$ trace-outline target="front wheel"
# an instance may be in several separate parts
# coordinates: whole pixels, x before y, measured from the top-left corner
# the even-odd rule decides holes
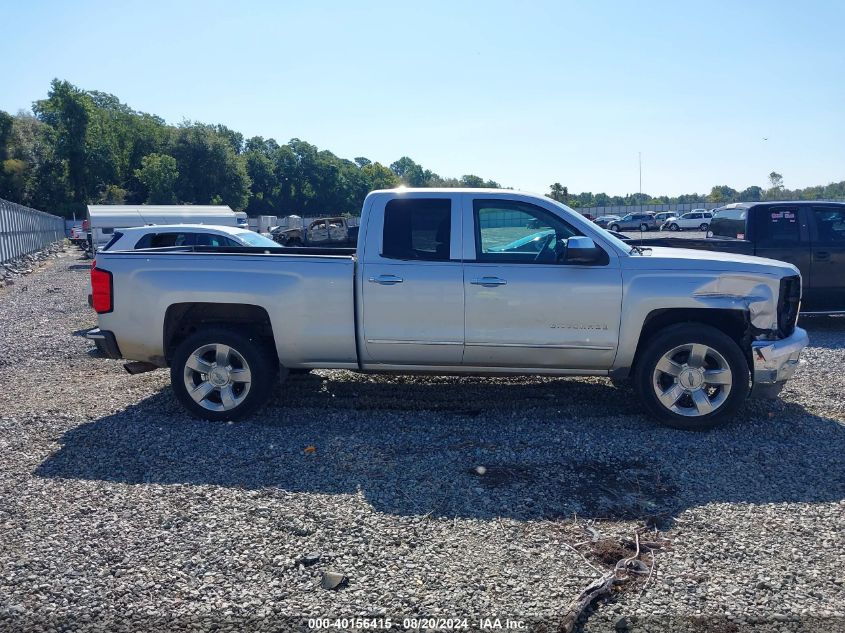
[[[750,373],[746,359],[738,344],[724,333],[711,326],[697,323],[686,323],[669,327],[654,336],[647,344],[637,360],[634,375],[634,386],[646,410],[662,425],[684,430],[699,431],[711,429],[732,417],[747,397],[749,390]]]
[[[680,228],[678,224],[674,223],[672,223],[671,225],[670,223],[669,230],[672,231],[679,231]]]
[[[612,231],[619,232],[620,228],[618,224],[613,224],[608,228]]]
[[[278,371],[278,365],[258,339],[227,328],[211,327],[193,334],[180,343],[176,349],[171,363],[171,382],[177,399],[193,416],[214,421],[235,420],[240,419],[254,412],[266,402]]]

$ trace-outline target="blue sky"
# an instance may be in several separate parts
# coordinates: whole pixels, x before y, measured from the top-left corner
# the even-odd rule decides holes
[[[643,152],[643,191],[654,194],[705,192],[714,184],[765,186],[768,172],[780,171],[789,189],[845,179],[845,1],[649,2],[366,2],[203,2],[184,0],[134,2],[57,2],[0,0],[4,26],[0,47],[0,109],[14,112],[45,96],[51,78],[64,78],[83,88],[111,92],[134,108],[158,114],[173,124],[185,119],[224,124],[249,136],[304,139],[344,157],[364,156],[388,164],[404,154],[445,177],[473,173],[516,188],[544,192],[557,180],[574,192],[589,191],[623,195],[638,191],[637,153]]]

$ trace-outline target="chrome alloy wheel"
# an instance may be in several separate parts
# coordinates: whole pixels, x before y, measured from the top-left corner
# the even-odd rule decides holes
[[[672,349],[661,357],[653,372],[653,387],[658,400],[668,409],[680,415],[692,417],[702,416],[712,413],[724,404],[730,394],[733,378],[729,363],[718,351],[706,345],[700,344],[685,344]]]
[[[242,354],[227,345],[217,343],[204,345],[193,351],[186,361],[184,369],[184,381],[186,389],[191,398],[201,406],[212,411],[223,411],[233,409],[242,403],[249,392],[252,379],[249,366]]]

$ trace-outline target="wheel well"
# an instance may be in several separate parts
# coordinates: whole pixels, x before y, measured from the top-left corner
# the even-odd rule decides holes
[[[199,302],[174,304],[168,307],[164,322],[164,343],[165,357],[169,365],[175,349],[180,342],[206,325],[232,325],[242,330],[249,329],[252,334],[266,340],[267,348],[276,356],[275,340],[269,316],[266,310],[260,306],[244,304],[206,303]]]
[[[750,366],[752,366],[749,352],[751,337],[748,315],[747,311],[736,309],[702,308],[670,308],[655,310],[648,314],[643,324],[634,358],[633,366],[635,365],[645,344],[656,334],[666,327],[681,323],[702,323],[713,327],[723,332],[735,341],[746,355]]]

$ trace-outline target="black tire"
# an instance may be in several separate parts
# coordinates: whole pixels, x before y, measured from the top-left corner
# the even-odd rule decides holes
[[[612,224],[607,228],[612,231],[619,232],[620,228],[618,224]]]
[[[171,383],[177,399],[194,417],[214,421],[225,421],[241,419],[253,413],[266,403],[280,370],[273,353],[268,351],[266,343],[253,334],[240,332],[224,327],[209,327],[196,332],[181,342],[174,352],[171,365]],[[237,365],[242,370],[245,361],[250,377],[248,388],[244,387],[244,383],[234,382],[230,383],[240,400],[233,408],[213,410],[206,407],[212,405],[225,406],[222,401],[222,391],[217,394],[211,393],[203,400],[207,406],[201,405],[190,395],[186,381],[193,380],[195,384],[212,383],[211,375],[193,371],[193,378],[188,378],[186,364],[195,351],[207,346],[225,345],[240,357],[231,356],[232,366]],[[209,377],[205,380],[201,379],[202,374]],[[219,402],[215,403],[215,394]]]
[[[673,224],[670,224],[669,229],[671,231],[679,231],[680,229],[679,225],[675,223],[671,223]]]
[[[699,226],[699,230],[705,232],[709,229],[709,225],[707,223],[703,223]]]
[[[642,225],[641,223],[640,230],[643,232],[647,232],[649,229],[648,225],[644,223]]]
[[[750,375],[747,361],[739,345],[727,335],[711,326],[699,323],[684,323],[667,327],[648,340],[637,358],[633,374],[634,388],[646,410],[651,417],[663,425],[682,430],[701,431],[712,429],[733,417],[748,395],[750,387]],[[708,399],[704,404],[709,407],[714,403],[720,403],[707,414],[684,415],[671,409],[658,398],[657,390],[665,387],[664,396],[675,389],[683,393],[675,404],[684,411],[701,410],[685,387],[684,381],[689,381],[689,374],[673,379],[669,374],[659,373],[657,367],[666,354],[686,345],[700,345],[709,348],[707,357],[700,366],[702,372],[708,371],[715,376],[721,363],[725,362],[730,372],[729,382],[726,374],[722,374],[729,388],[726,394],[724,386],[706,386],[705,395]],[[675,366],[684,367],[688,365],[676,361]],[[684,358],[682,350],[675,358]],[[690,351],[689,363],[693,364]],[[707,370],[708,365],[714,369]]]

